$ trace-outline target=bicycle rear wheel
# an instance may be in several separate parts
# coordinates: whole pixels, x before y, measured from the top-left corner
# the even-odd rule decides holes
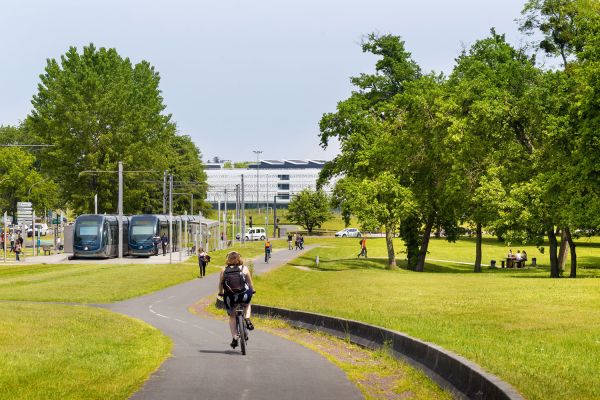
[[[239,336],[240,345],[241,351],[243,355],[246,355],[246,332],[245,328],[243,315],[239,314],[238,314],[236,320],[237,318],[237,328]]]

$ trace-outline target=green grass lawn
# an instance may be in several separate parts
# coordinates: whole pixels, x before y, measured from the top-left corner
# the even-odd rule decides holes
[[[0,303],[0,380],[0,399],[58,399],[125,399],[132,395],[148,377],[168,356],[172,342],[157,330],[142,322],[97,308],[60,305],[13,303]]]
[[[73,264],[0,266],[0,300],[52,301],[86,303],[105,303],[117,301],[153,292],[198,277],[197,257],[192,257],[186,262],[178,264],[127,264],[123,265],[113,264]],[[264,244],[260,242],[250,242],[234,248],[247,257],[251,257],[262,254]],[[207,273],[217,272],[224,263],[225,255],[230,249],[211,252],[211,262],[207,269]],[[284,246],[282,241],[273,241],[275,248]]]
[[[470,265],[440,262],[428,262],[425,273],[386,270],[384,239],[369,239],[369,256],[382,258],[358,260],[358,239],[309,239],[306,244],[319,241],[324,247],[310,251],[292,264],[309,267],[310,272],[288,266],[256,279],[257,291],[255,303],[305,310],[358,320],[397,330],[440,345],[472,360],[512,384],[529,399],[600,399],[600,284],[599,241],[595,238],[579,242],[580,279],[549,279],[547,256],[532,248],[526,248],[530,258],[538,257],[541,268],[518,270],[491,270],[484,267],[484,274],[474,274]],[[433,240],[429,258],[470,262],[474,259],[474,247],[472,239],[450,244],[442,240]],[[494,240],[485,240],[484,259],[501,259],[507,251],[506,245]],[[314,266],[317,254],[320,259],[319,267]]]

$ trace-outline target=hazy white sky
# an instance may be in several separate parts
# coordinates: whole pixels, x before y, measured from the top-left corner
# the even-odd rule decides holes
[[[516,21],[525,0],[423,0],[419,1],[385,0],[214,0],[210,1],[102,0],[0,1],[0,125],[15,124],[24,119],[31,109],[30,101],[48,58],[57,58],[73,44],[79,48],[92,42],[98,47],[115,47],[119,53],[135,62],[145,59],[152,63],[160,73],[164,100],[180,132],[191,135],[206,159],[216,156],[237,161],[254,159],[253,149],[263,150],[262,158],[304,158],[331,159],[336,153],[336,146],[324,151],[318,145],[318,123],[323,113],[334,111],[337,102],[348,97],[352,88],[348,77],[373,70],[374,58],[362,53],[359,45],[364,34],[372,32],[402,35],[408,49],[423,69],[449,72],[460,49],[487,35],[493,26],[516,46],[525,40],[518,31]]]

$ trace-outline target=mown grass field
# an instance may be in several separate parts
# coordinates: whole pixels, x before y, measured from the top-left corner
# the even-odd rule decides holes
[[[134,264],[126,265],[104,264],[34,265],[0,266],[0,399],[125,399],[132,395],[169,355],[172,342],[155,329],[140,321],[98,308],[76,305],[41,303],[39,302],[108,303],[148,293],[195,278],[198,274],[197,260],[194,256],[187,263],[154,265]],[[236,250],[249,257],[263,253],[263,243],[254,242]],[[224,261],[227,250],[211,253],[212,261],[207,272],[217,272]],[[284,245],[275,242],[275,247]]]
[[[470,265],[441,262],[428,262],[425,274],[405,270],[389,271],[385,269],[384,239],[369,239],[369,256],[376,259],[356,259],[359,248],[357,239],[317,239],[324,247],[312,250],[293,263],[297,266],[309,267],[309,271],[287,266],[256,279],[257,291],[255,303],[305,310],[359,320],[397,330],[440,345],[472,360],[512,384],[528,399],[600,399],[600,282],[599,241],[595,239],[579,241],[580,279],[549,279],[547,256],[532,248],[526,248],[530,258],[537,257],[541,268],[518,270],[491,270],[484,267],[484,274],[474,274]],[[434,240],[431,247],[430,259],[472,262],[474,255],[474,245],[471,239],[450,244],[442,240]],[[507,251],[505,244],[489,239],[484,245],[484,260],[501,259]],[[317,254],[320,260],[319,266],[314,265]]]
[[[186,262],[179,264],[80,264],[35,265],[24,264],[12,266],[0,266],[0,300],[54,301],[61,302],[94,303],[107,303],[147,294],[197,277],[199,273],[196,256]],[[207,273],[218,271],[223,264],[228,249],[210,253],[212,259],[207,269]],[[235,247],[245,256],[252,257],[263,252],[263,242],[251,242],[242,247]],[[274,247],[283,246],[282,242],[274,241]]]
[[[125,399],[137,390],[152,372],[167,358],[171,348],[171,341],[157,330],[142,322],[101,309],[52,304],[14,303],[0,303],[0,388],[0,399],[12,400],[17,399],[99,399]]]

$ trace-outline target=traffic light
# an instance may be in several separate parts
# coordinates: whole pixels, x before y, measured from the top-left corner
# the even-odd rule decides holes
[[[251,228],[253,227],[253,223],[252,216],[250,216],[249,219],[249,227]]]

